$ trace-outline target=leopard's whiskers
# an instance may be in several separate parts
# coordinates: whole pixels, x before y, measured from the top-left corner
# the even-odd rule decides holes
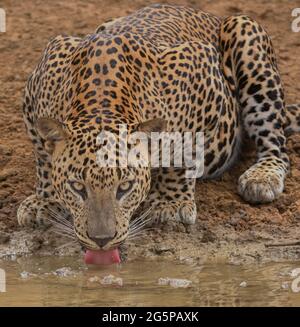
[[[57,234],[63,236],[64,236],[70,239],[77,240],[77,238],[74,230],[73,225],[70,221],[65,218],[69,216],[69,215],[65,210],[61,212],[59,212],[53,208],[49,208],[48,213],[49,211],[50,217],[46,218],[51,222],[53,226],[52,231]]]
[[[59,250],[64,249],[64,248],[74,244],[75,245],[79,243],[74,240],[69,242],[68,242],[55,248],[55,250]]]
[[[147,225],[152,221],[152,217],[148,215],[151,213],[152,209],[153,208],[149,208],[143,212],[140,216],[132,221],[129,225],[129,230],[128,235],[126,241],[131,241],[137,238],[139,238],[145,235],[146,235],[146,231],[148,231],[154,229],[148,226]]]

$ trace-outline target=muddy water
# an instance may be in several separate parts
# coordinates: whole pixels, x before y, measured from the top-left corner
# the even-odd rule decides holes
[[[56,305],[79,306],[152,306],[179,306],[253,306],[262,305],[285,306],[300,306],[300,295],[291,285],[300,286],[292,275],[292,271],[300,267],[300,263],[277,263],[262,265],[242,266],[219,264],[209,264],[201,266],[194,266],[164,262],[133,262],[111,267],[86,267],[80,260],[72,258],[37,258],[30,257],[9,261],[0,261],[0,268],[6,271],[6,293],[0,293],[0,306],[52,306]],[[185,288],[168,283],[167,277],[173,279],[186,279],[192,283],[185,282]],[[115,277],[106,277],[111,275]]]

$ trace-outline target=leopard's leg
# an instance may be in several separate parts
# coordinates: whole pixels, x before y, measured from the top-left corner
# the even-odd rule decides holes
[[[56,221],[58,217],[62,217],[65,219],[70,219],[70,214],[61,204],[54,200],[49,198],[46,199],[37,195],[38,194],[33,194],[26,198],[20,205],[17,211],[17,217],[19,225],[22,226],[34,227],[41,226],[49,226]]]
[[[193,224],[195,223],[197,211],[194,197],[195,185],[195,178],[188,179],[186,178],[184,169],[164,168],[160,168],[154,172],[152,176],[152,184],[150,192],[145,203],[145,207],[152,207],[152,216],[154,224],[171,220],[177,221],[186,224]]]
[[[43,142],[36,130],[34,124],[33,112],[28,91],[26,88],[24,100],[23,111],[25,124],[28,134],[33,143],[36,160],[36,168],[37,178],[36,193],[25,199],[20,205],[17,212],[18,223],[22,226],[26,226],[49,225],[51,218],[51,212],[59,214],[66,211],[55,199],[55,193],[52,186],[51,177],[51,158],[45,149]]]
[[[283,190],[285,177],[289,169],[289,159],[286,152],[286,140],[284,134],[284,123],[285,111],[284,96],[273,47],[269,36],[259,24],[246,16],[234,16],[226,19],[222,24],[220,41],[223,54],[224,72],[232,90],[236,90],[236,95],[239,102],[244,128],[252,140],[256,143],[257,151],[257,162],[246,171],[239,179],[238,190],[244,199],[252,203],[267,203],[277,198]]]

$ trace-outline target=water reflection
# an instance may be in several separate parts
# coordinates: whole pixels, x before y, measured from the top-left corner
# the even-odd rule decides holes
[[[87,267],[82,264],[81,260],[72,258],[34,258],[23,258],[16,261],[0,261],[0,267],[6,271],[6,293],[0,293],[0,306],[33,306],[37,305],[48,306],[60,305],[75,306],[214,306],[300,306],[300,293],[293,293],[291,289],[292,278],[291,271],[300,266],[300,263],[275,263],[262,265],[240,266],[220,264],[210,264],[199,267],[165,262],[134,262],[112,267]],[[193,282],[189,288],[175,288],[158,284],[158,279],[164,277],[189,279]],[[102,285],[99,280],[110,274],[123,279],[123,286],[111,285]],[[70,267],[67,276],[61,276],[61,269],[56,276],[53,272],[62,267]],[[98,281],[94,279],[97,275]]]

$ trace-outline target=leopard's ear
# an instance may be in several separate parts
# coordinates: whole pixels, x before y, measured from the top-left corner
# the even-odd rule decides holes
[[[63,128],[63,124],[54,119],[50,118],[41,118],[37,120],[36,125],[37,130],[40,136],[45,140],[45,145],[44,143],[45,148],[48,153],[52,154],[55,148],[55,145],[59,142],[64,141],[67,139],[67,135]]]
[[[150,136],[152,132],[158,132],[158,133],[167,131],[167,121],[163,119],[159,118],[155,118],[155,119],[148,120],[144,122],[142,122],[137,125],[135,130],[137,131],[146,133],[149,137]]]

